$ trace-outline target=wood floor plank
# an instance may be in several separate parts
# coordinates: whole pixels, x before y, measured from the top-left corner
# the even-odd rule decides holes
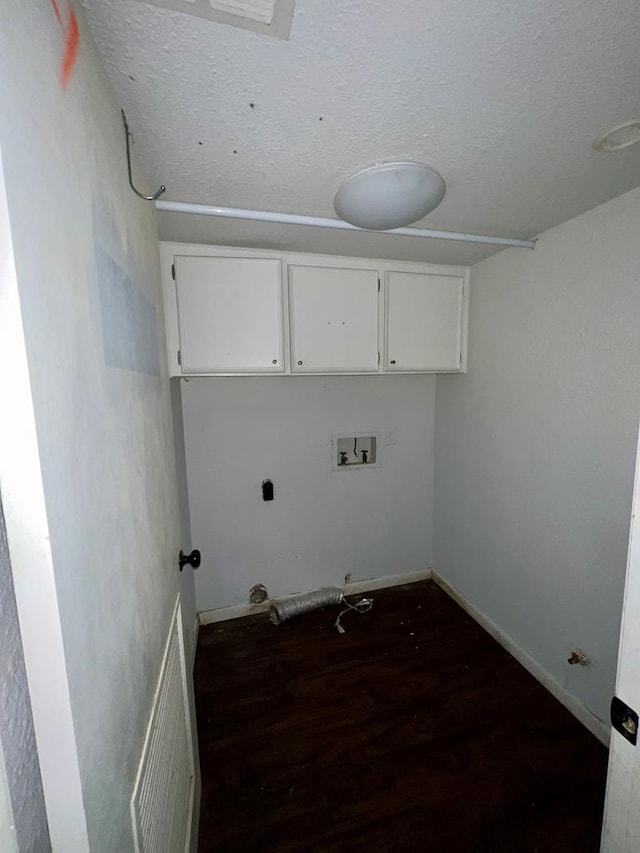
[[[432,581],[374,592],[374,608],[366,615],[351,613],[342,618],[347,633],[341,636],[333,626],[336,608],[317,611],[275,627],[266,614],[200,628],[195,672],[196,698],[202,778],[200,853],[300,853],[358,853],[469,851],[478,853],[598,853],[608,751]]]

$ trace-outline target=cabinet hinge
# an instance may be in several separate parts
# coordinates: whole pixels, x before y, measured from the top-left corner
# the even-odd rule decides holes
[[[380,352],[378,352],[378,366],[380,366]]]
[[[181,356],[181,352],[179,349],[177,352],[177,359],[178,365],[182,366]]]
[[[171,265],[171,269],[172,279],[174,280],[176,279],[176,275],[175,264],[173,264]]]

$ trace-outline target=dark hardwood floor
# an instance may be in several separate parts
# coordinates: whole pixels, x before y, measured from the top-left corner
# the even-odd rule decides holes
[[[275,628],[264,614],[200,629],[195,675],[202,782],[200,851],[367,851],[373,853],[392,851],[465,851],[493,853],[594,853],[598,850],[607,760],[607,750],[434,583],[428,582],[370,593],[375,602],[370,614],[342,617],[347,633],[340,636],[333,626],[337,608],[316,611]]]

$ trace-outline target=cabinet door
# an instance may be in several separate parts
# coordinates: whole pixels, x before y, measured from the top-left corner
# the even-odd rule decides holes
[[[282,331],[281,262],[276,259],[269,259],[177,256],[175,260],[178,313],[182,373],[281,372],[284,368]]]
[[[385,368],[389,371],[457,371],[461,369],[462,319],[464,280],[461,276],[452,276],[390,271],[387,275]]]
[[[378,330],[378,272],[374,270],[348,269],[306,266],[289,266],[292,372],[377,372],[379,359]]]

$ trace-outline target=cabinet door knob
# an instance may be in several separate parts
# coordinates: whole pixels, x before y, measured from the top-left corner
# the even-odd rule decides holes
[[[396,360],[392,360],[389,362],[393,365],[397,364],[396,363]]]
[[[303,363],[300,359],[297,363],[298,365],[302,365]]]
[[[275,365],[278,363],[277,360],[278,359],[273,359],[272,363]]]

